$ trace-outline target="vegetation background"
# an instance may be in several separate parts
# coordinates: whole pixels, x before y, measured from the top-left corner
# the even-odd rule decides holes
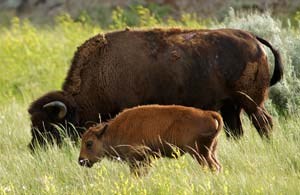
[[[300,172],[300,54],[300,15],[298,1],[267,1],[263,4],[258,0],[253,3],[238,1],[211,1],[209,5],[202,1],[193,1],[185,7],[178,5],[178,1],[113,1],[95,1],[85,4],[72,1],[62,1],[52,8],[52,12],[45,12],[54,1],[41,0],[33,1],[1,0],[0,5],[0,154],[0,194],[152,194],[299,194]],[[31,101],[48,91],[60,89],[76,47],[95,34],[121,29],[128,26],[134,28],[172,27],[193,28],[221,28],[225,27],[245,29],[269,40],[281,52],[284,62],[284,80],[270,89],[270,98],[266,103],[267,108],[274,117],[275,121],[273,137],[270,141],[262,140],[255,131],[246,117],[242,118],[245,125],[245,136],[239,140],[227,140],[224,134],[221,135],[218,150],[220,160],[224,170],[218,175],[200,167],[190,156],[186,155],[177,160],[165,159],[156,160],[148,175],[138,178],[131,175],[126,164],[105,160],[89,170],[76,164],[80,147],[72,144],[66,137],[63,148],[52,147],[45,151],[39,150],[33,155],[27,148],[30,138],[30,123],[27,109]],[[272,66],[273,60],[271,52],[266,48]],[[286,2],[279,5],[275,2]]]

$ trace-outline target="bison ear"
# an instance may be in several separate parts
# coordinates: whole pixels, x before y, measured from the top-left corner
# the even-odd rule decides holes
[[[67,108],[65,104],[63,102],[59,101],[54,101],[50,102],[44,105],[43,107],[46,111],[47,112],[51,114],[51,116],[54,116],[58,118],[58,119],[62,119],[66,116],[67,112]]]
[[[100,139],[106,131],[108,126],[106,123],[105,126],[96,133],[97,138]]]

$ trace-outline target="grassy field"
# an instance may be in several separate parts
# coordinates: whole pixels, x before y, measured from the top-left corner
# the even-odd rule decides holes
[[[62,149],[54,147],[46,151],[39,151],[33,156],[26,147],[30,140],[28,116],[25,110],[27,105],[13,103],[1,108],[0,160],[0,194],[87,194],[132,194],[300,194],[300,155],[299,151],[300,131],[300,121],[295,119],[282,120],[276,121],[273,138],[270,142],[261,140],[253,127],[251,127],[248,120],[244,120],[246,133],[245,137],[238,141],[229,140],[222,134],[220,138],[220,143],[218,148],[219,158],[223,166],[222,172],[218,175],[202,168],[188,154],[176,160],[164,159],[155,160],[153,166],[148,175],[140,178],[135,177],[129,173],[129,167],[125,164],[105,160],[90,169],[80,167],[77,162],[80,147],[74,146],[67,141]]]
[[[237,16],[232,13],[221,23],[206,24],[187,15],[180,22],[169,19],[165,22],[161,22],[146,11],[142,16],[138,26],[156,25],[169,26],[180,26],[191,28],[207,27],[211,28],[222,27],[230,27],[246,29],[256,33],[266,38],[279,48],[283,56],[285,64],[285,79],[271,90],[271,99],[267,103],[267,107],[274,117],[275,122],[273,136],[270,141],[262,140],[247,118],[242,118],[246,134],[242,139],[237,141],[226,139],[224,132],[220,137],[220,143],[218,149],[219,158],[224,170],[218,175],[200,167],[188,154],[176,160],[168,159],[155,160],[149,174],[141,178],[137,178],[131,175],[126,164],[105,160],[90,169],[80,167],[77,163],[79,147],[72,144],[67,140],[62,148],[53,147],[45,151],[39,149],[35,155],[30,153],[27,147],[31,137],[30,132],[30,123],[27,111],[30,102],[47,91],[59,89],[66,73],[76,47],[89,37],[105,30],[100,27],[79,22],[74,22],[66,16],[58,19],[57,24],[51,27],[34,27],[28,22],[20,23],[19,19],[13,19],[10,27],[0,28],[0,157],[0,194],[172,194],[300,194],[300,123],[298,110],[300,103],[299,77],[300,63],[299,56],[300,48],[299,29],[294,27],[282,27],[280,23],[268,15],[253,15]],[[126,22],[120,10],[114,14],[114,21],[109,30],[126,27]]]

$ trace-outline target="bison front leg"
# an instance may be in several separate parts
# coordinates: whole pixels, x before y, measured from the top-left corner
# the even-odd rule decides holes
[[[221,109],[221,114],[223,118],[225,126],[225,132],[227,137],[240,138],[242,135],[243,137],[243,130],[241,121],[240,117],[241,109],[240,107],[230,102],[226,102],[222,108]]]

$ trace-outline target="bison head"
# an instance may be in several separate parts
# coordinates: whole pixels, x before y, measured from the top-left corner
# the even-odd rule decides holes
[[[103,158],[105,154],[105,150],[103,146],[103,136],[107,129],[108,125],[106,124],[101,124],[97,126],[89,128],[84,134],[82,138],[81,149],[78,161],[78,163],[82,166],[92,167],[94,163],[98,161],[102,158]]]
[[[51,144],[55,143],[60,144],[62,143],[63,135],[67,135],[74,139],[77,139],[79,133],[73,127],[78,124],[76,105],[72,96],[65,93],[61,91],[55,91],[47,94],[41,97],[32,103],[28,111],[31,116],[31,127],[32,139],[29,148],[33,150],[37,145],[44,146],[48,143]],[[58,130],[57,126],[61,126],[64,132]],[[73,124],[74,126],[69,125]]]

